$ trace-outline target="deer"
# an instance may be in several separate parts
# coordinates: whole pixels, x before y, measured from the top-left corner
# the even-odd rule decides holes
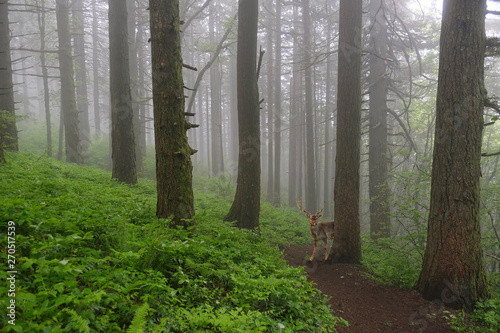
[[[302,212],[306,213],[306,215],[309,219],[310,232],[314,242],[313,252],[309,261],[313,261],[318,241],[323,241],[323,245],[325,250],[325,257],[324,261],[326,261],[328,257],[327,247],[328,245],[328,240],[331,239],[333,240],[334,234],[334,221],[328,222],[318,222],[318,219],[323,215],[320,215],[323,210],[325,205],[323,207],[320,211],[314,214],[308,212],[301,207],[301,197],[298,203],[298,207]]]

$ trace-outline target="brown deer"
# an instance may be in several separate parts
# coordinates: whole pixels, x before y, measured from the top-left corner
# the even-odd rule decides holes
[[[301,206],[301,197],[298,203],[298,208],[305,213],[308,218],[309,218],[310,230],[311,235],[314,240],[314,246],[312,255],[310,261],[314,260],[314,256],[316,249],[318,241],[323,241],[325,252],[325,262],[328,257],[327,246],[328,240],[331,239],[333,240],[334,234],[333,236],[334,228],[334,222],[318,222],[318,220],[322,215],[319,214],[324,210],[324,205],[320,211],[315,214],[305,211]]]

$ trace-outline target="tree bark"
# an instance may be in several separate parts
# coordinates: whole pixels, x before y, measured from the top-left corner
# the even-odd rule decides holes
[[[82,164],[81,146],[79,126],[79,119],[76,101],[73,62],[72,56],[71,37],[69,29],[69,5],[68,0],[61,0],[56,2],[56,8],[57,26],[59,45],[59,55],[61,86],[61,104],[64,127],[65,145],[66,161],[71,163]]]
[[[261,172],[260,149],[260,122],[259,97],[256,72],[257,56],[258,0],[240,0],[238,11],[237,72],[238,117],[239,137],[239,152],[237,185],[235,197],[229,212],[225,218],[226,221],[237,221],[237,227],[251,229],[259,229],[260,199],[260,176]]]
[[[318,211],[316,187],[315,155],[314,130],[313,103],[312,80],[311,47],[311,30],[312,28],[310,14],[310,0],[302,0],[303,8],[304,42],[304,65],[305,87],[305,106],[306,128],[306,158],[305,162],[306,166],[306,200],[305,205],[309,211]]]
[[[273,155],[275,144],[274,146],[273,125],[274,84],[275,85],[273,74],[274,69],[273,60],[273,29],[269,28],[266,33],[267,37],[267,64],[266,68],[267,88],[266,104],[267,106],[267,173],[268,176],[267,181],[267,196],[266,201],[272,204],[274,193],[274,164]],[[270,13],[268,13],[269,17],[267,19],[267,25],[271,28],[273,20]]]
[[[332,189],[333,183],[331,180],[334,174],[333,153],[332,147],[336,147],[330,138],[330,132],[332,129],[332,119],[334,112],[334,108],[332,92],[332,82],[331,78],[332,66],[333,61],[330,55],[326,60],[327,62],[326,67],[325,110],[326,108],[325,117],[325,133],[324,176],[323,185],[324,183],[324,196],[325,206],[323,215],[328,217],[332,216]],[[333,37],[332,34],[333,29],[331,20],[329,20],[327,30],[327,39],[329,40]],[[326,53],[330,54],[331,50],[330,43],[328,43]],[[326,7],[327,13],[330,13],[330,8],[327,2]]]
[[[281,63],[282,51],[281,46],[282,42],[281,29],[281,21],[282,9],[281,0],[276,1],[276,31],[275,62],[276,64],[274,69],[275,73],[275,80],[274,115],[274,147],[275,145],[274,154],[274,182],[273,191],[274,189],[273,202],[274,206],[279,207],[281,203],[281,197],[280,193],[281,187],[281,105]]]
[[[481,171],[480,167],[483,121],[483,111],[486,94],[484,86],[485,26],[486,0],[469,1],[463,0],[445,0],[443,6],[443,14],[441,30],[436,122],[431,187],[431,200],[428,224],[427,243],[422,269],[417,285],[418,290],[425,298],[452,308],[464,308],[469,311],[473,309],[478,299],[489,297],[483,262],[480,226],[480,183]]]
[[[122,0],[109,0],[109,26],[110,60],[110,89],[111,111],[112,129],[111,133],[112,143],[112,177],[119,181],[131,184],[137,184],[136,160],[132,103],[130,85],[129,61],[128,56],[122,56],[129,54],[129,44],[127,26],[127,3]]]
[[[51,122],[50,101],[50,94],[48,78],[48,70],[46,65],[45,42],[46,35],[45,10],[45,0],[41,0],[40,5],[37,0],[36,5],[41,7],[37,13],[38,25],[40,33],[40,62],[42,73],[44,100],[45,119],[46,125],[47,153],[50,158],[52,155],[52,126]]]
[[[153,82],[154,125],[155,131],[156,161],[157,190],[158,194],[157,205],[157,217],[162,218],[173,217],[174,224],[186,227],[191,224],[185,219],[190,219],[194,214],[192,180],[192,168],[191,155],[196,152],[189,145],[186,131],[194,126],[187,122],[184,113],[185,100],[183,86],[181,45],[180,36],[179,0],[150,0],[150,18]]]
[[[14,100],[12,73],[12,66],[10,44],[10,36],[8,14],[8,0],[0,0],[0,125],[2,128],[1,132],[3,136],[3,146],[6,151],[18,151],[18,138]]]
[[[220,176],[224,171],[223,151],[222,134],[222,120],[221,97],[221,73],[219,57],[218,58],[219,51],[215,50],[212,56],[215,60],[210,69],[210,76],[211,126],[211,134],[212,138],[211,142],[212,160],[212,175],[216,177]],[[215,43],[218,37],[215,28],[214,19],[216,15],[216,2],[212,2],[210,5],[209,26],[210,32],[209,31],[210,42]]]
[[[361,48],[362,0],[340,0],[338,77],[337,118],[337,148],[334,192],[335,238],[331,256],[334,262],[361,263],[361,248],[359,210],[360,182],[359,176],[360,162],[361,85]]]
[[[92,33],[93,47],[92,45],[93,53],[92,57],[93,75],[93,105],[94,117],[95,133],[98,138],[102,135],[101,130],[100,109],[99,72],[99,68],[100,62],[98,52],[98,16],[96,6],[96,0],[92,1]]]
[[[79,119],[80,139],[83,151],[85,151],[91,146],[91,136],[90,132],[88,99],[87,78],[87,69],[85,57],[84,23],[83,4],[83,0],[73,1],[72,8],[74,41],[75,69],[75,83],[76,89],[77,107]]]
[[[369,67],[370,72],[368,80],[369,84],[369,183],[370,209],[370,233],[373,238],[388,237],[390,233],[390,209],[389,204],[390,190],[388,182],[387,141],[387,108],[388,74],[386,70],[387,46],[387,28],[384,10],[384,0],[371,0],[369,9],[370,17],[370,44]]]
[[[128,18],[127,22],[129,49],[129,62],[130,82],[131,104],[133,115],[133,122],[135,143],[136,167],[138,173],[144,171],[143,155],[141,138],[143,137],[142,130],[143,132],[143,124],[140,116],[139,103],[140,94],[139,93],[138,50],[136,39],[136,0],[127,0],[127,6]]]

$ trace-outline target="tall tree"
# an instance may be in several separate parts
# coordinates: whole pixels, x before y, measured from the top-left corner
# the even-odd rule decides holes
[[[387,26],[383,0],[371,0],[369,9],[370,19],[370,35],[369,76],[369,179],[370,213],[370,232],[373,238],[386,237],[390,235],[390,218],[388,172],[387,149],[387,108],[388,76],[386,65],[387,51]]]
[[[218,55],[220,51],[215,49],[211,57],[216,59],[210,68],[210,91],[211,131],[212,171],[212,175],[217,177],[221,175],[224,171],[222,135],[222,119],[221,96],[221,64]],[[214,44],[218,38],[214,20],[217,16],[217,1],[212,1],[210,5],[209,26],[210,31],[209,32],[210,43]]]
[[[136,164],[137,172],[143,171],[144,167],[143,160],[142,141],[143,121],[140,116],[139,103],[139,69],[138,48],[138,44],[136,40],[136,0],[127,0],[127,11],[128,17],[127,24],[129,44],[129,58],[130,86],[133,115],[134,133],[135,144]]]
[[[17,131],[14,98],[12,74],[12,66],[10,46],[10,36],[8,14],[8,0],[0,0],[0,125],[2,128],[1,132],[3,136],[3,140],[4,148],[9,151],[18,151],[18,136]]]
[[[241,228],[254,229],[259,227],[260,199],[260,175],[261,171],[260,156],[260,122],[259,97],[257,81],[257,48],[258,14],[258,0],[240,0],[238,8],[238,31],[237,54],[237,81],[239,148],[237,186],[234,200],[229,212],[225,218],[226,221],[237,221],[237,226]]]
[[[273,155],[274,147],[273,124],[273,109],[274,95],[273,93],[275,84],[273,74],[274,70],[273,59],[273,48],[274,42],[273,38],[274,32],[271,27],[273,22],[271,13],[268,12],[267,24],[269,28],[267,30],[267,64],[266,68],[267,84],[266,95],[267,107],[267,173],[268,177],[267,188],[267,196],[266,200],[271,203],[273,202],[274,190],[274,153]]]
[[[89,118],[88,93],[87,84],[87,68],[85,56],[84,10],[83,0],[74,0],[72,4],[72,10],[74,42],[75,78],[77,105],[79,120],[80,138],[83,150],[87,150],[90,146],[91,140]]]
[[[127,3],[122,0],[109,0],[109,32],[110,54],[110,84],[111,118],[112,126],[111,130],[112,166],[112,177],[119,181],[131,184],[137,184],[137,179],[135,145],[132,104],[130,86],[129,60],[127,55],[129,51],[127,23]]]
[[[312,48],[311,44],[312,34],[312,27],[310,15],[310,0],[302,0],[303,8],[304,43],[304,66],[305,88],[305,106],[306,128],[306,159],[305,163],[306,171],[306,191],[305,195],[307,208],[308,206],[310,210],[317,210],[316,176],[315,165],[315,145],[314,140],[315,136],[314,131],[313,100],[312,81],[312,69],[311,52]]]
[[[446,306],[471,310],[479,299],[489,297],[484,269],[479,216],[480,204],[480,183],[481,171],[480,166],[483,124],[483,111],[486,95],[484,84],[485,26],[486,0],[445,0],[443,4],[443,14],[441,27],[435,136],[433,156],[430,206],[427,237],[427,244],[421,273],[417,285],[419,292],[427,299],[440,301]]]
[[[44,97],[44,103],[46,126],[47,150],[47,154],[50,158],[52,155],[52,126],[51,122],[50,101],[50,95],[49,86],[48,73],[46,57],[45,51],[46,47],[46,19],[45,0],[41,0],[39,4],[38,0],[36,0],[36,5],[41,9],[37,11],[38,26],[40,34],[40,63],[42,72],[42,76]]]
[[[192,182],[192,168],[191,155],[196,152],[189,145],[186,131],[194,126],[186,121],[184,110],[185,100],[184,95],[182,69],[183,64],[181,52],[179,8],[179,0],[150,0],[150,20],[152,59],[154,120],[156,155],[157,199],[157,217],[162,218],[173,216],[173,224],[185,226],[189,224],[185,219],[191,218],[194,214]]]
[[[335,240],[332,250],[333,262],[359,263],[361,259],[361,248],[359,210],[360,181],[359,177],[360,161],[360,142],[361,104],[361,46],[362,0],[340,0],[339,25],[338,85],[337,98],[337,147],[334,192]]]
[[[299,111],[300,107],[300,98],[298,98],[302,72],[299,68],[300,58],[298,37],[296,35],[293,40],[293,46],[292,77],[290,81],[290,112],[289,119],[290,124],[289,139],[289,155],[288,196],[288,205],[291,207],[296,207],[297,201],[301,195],[300,191],[297,193],[301,179],[301,173],[299,172],[300,158],[300,143],[301,123]],[[293,13],[294,17],[298,17],[298,8],[299,4],[295,3],[293,5]],[[300,22],[295,19],[294,26],[295,29],[300,30]]]
[[[330,55],[326,60],[327,62],[326,66],[325,109],[326,109],[325,116],[325,138],[324,171],[324,179],[323,183],[324,187],[324,195],[325,207],[323,215],[326,216],[332,216],[332,188],[333,184],[331,180],[334,174],[334,168],[331,168],[334,157],[333,150],[335,146],[333,142],[330,138],[330,134],[333,114],[334,112],[334,108],[332,92],[333,91],[332,86],[333,86],[331,78],[333,63],[331,52],[331,45],[330,41],[333,37],[333,19],[328,20],[327,33],[327,40],[328,40],[326,53]],[[326,2],[325,9],[328,16],[331,11],[330,6],[335,6],[338,4],[330,4],[330,2]]]
[[[59,45],[59,55],[61,86],[61,106],[62,110],[61,115],[64,127],[66,161],[71,163],[82,164],[83,162],[81,151],[78,110],[77,111],[75,88],[73,62],[72,56],[71,37],[69,27],[69,4],[68,0],[60,0],[56,2],[56,10],[57,26]]]
[[[281,0],[276,0],[276,19],[275,64],[274,72],[275,76],[275,81],[274,114],[273,112],[274,120],[274,143],[275,147],[274,152],[274,187],[273,204],[277,207],[279,207],[281,202],[280,190],[281,186],[281,111],[281,68],[282,54],[281,46],[282,42],[281,27],[281,20],[282,8]]]
[[[99,34],[98,29],[99,24],[97,8],[96,4],[97,0],[93,0],[92,5],[92,39],[93,43],[92,48],[93,52],[92,56],[93,72],[93,102],[94,120],[95,130],[96,136],[100,137],[102,133],[101,132],[100,106],[99,73],[100,59],[99,61],[98,46],[99,45],[98,38]]]

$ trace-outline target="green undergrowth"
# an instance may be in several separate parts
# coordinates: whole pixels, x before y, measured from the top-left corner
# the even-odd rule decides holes
[[[368,268],[370,276],[379,282],[383,284],[394,286],[404,289],[411,289],[417,280],[420,272],[422,261],[423,249],[418,248],[405,237],[394,238],[379,238],[376,242],[368,235],[362,235],[363,265]]]
[[[297,239],[305,242],[308,236],[307,221],[292,211],[263,206],[261,234],[237,229],[221,220],[231,203],[224,195],[225,180],[197,179],[195,187],[195,227],[189,230],[168,228],[170,220],[158,220],[155,215],[156,199],[155,183],[142,179],[135,187],[112,181],[109,173],[91,167],[71,165],[48,158],[19,153],[7,153],[7,165],[0,165],[0,234],[2,253],[6,254],[8,222],[15,221],[15,326],[6,322],[11,319],[2,315],[0,326],[2,332],[286,332],[335,332],[335,326],[343,321],[333,316],[324,295],[308,282],[302,269],[292,268],[286,265],[280,249]],[[4,312],[12,298],[0,297],[0,306]],[[1,283],[0,294],[6,296],[10,290],[7,283]],[[7,281],[7,270],[1,269],[0,280]]]

